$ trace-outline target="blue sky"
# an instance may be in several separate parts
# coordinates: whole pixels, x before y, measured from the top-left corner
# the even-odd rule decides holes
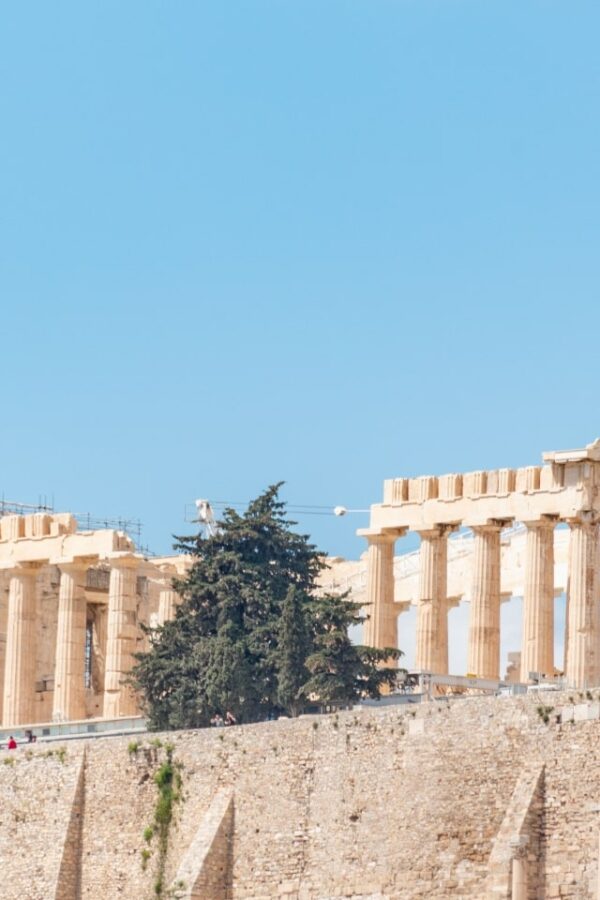
[[[156,551],[169,551],[172,533],[185,532],[182,509],[195,498],[246,500],[275,480],[286,479],[285,496],[293,503],[365,507],[379,499],[384,477],[537,463],[543,450],[582,445],[598,436],[600,165],[598,3],[393,0],[212,3],[91,1],[7,5],[0,35],[0,262],[2,425],[0,488],[8,498],[34,502],[45,493],[62,509],[141,518],[146,542]],[[354,557],[364,548],[354,533],[366,517],[302,517],[301,524],[329,552]]]

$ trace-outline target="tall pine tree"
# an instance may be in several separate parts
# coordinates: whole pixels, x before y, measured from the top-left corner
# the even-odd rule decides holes
[[[376,696],[382,684],[392,682],[397,670],[382,668],[382,661],[400,655],[393,647],[381,652],[353,646],[348,637],[348,626],[362,620],[355,604],[343,598],[318,596],[316,582],[325,561],[305,535],[296,534],[285,514],[285,504],[278,499],[279,484],[272,486],[249,505],[244,515],[227,508],[216,535],[179,538],[176,547],[194,558],[187,577],[175,585],[183,599],[173,620],[156,630],[149,630],[150,650],[140,655],[131,679],[140,694],[151,727],[163,729],[206,725],[215,713],[231,710],[239,721],[256,721],[283,710],[296,715],[307,700],[346,703],[362,695]]]

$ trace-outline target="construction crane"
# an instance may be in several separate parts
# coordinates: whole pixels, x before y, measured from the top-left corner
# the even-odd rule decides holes
[[[200,499],[195,500],[197,515],[196,521],[201,525],[204,530],[205,537],[211,537],[217,534],[218,529],[210,502],[206,499]]]

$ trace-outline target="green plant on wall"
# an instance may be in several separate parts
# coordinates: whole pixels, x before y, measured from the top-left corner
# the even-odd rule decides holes
[[[157,844],[157,870],[154,885],[154,893],[156,897],[164,896],[164,874],[169,843],[170,828],[172,823],[175,805],[181,798],[181,765],[174,758],[174,745],[168,744],[164,746],[165,758],[154,775],[154,782],[158,791],[152,824],[146,827],[143,833],[144,840],[149,844],[156,838]],[[152,853],[145,848],[142,852],[142,865],[144,870]]]

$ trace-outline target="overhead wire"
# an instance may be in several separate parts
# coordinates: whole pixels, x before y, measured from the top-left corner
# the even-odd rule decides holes
[[[286,512],[294,514],[309,515],[317,515],[330,516],[334,515],[334,505],[329,506],[323,505],[312,505],[286,504]],[[234,508],[247,507],[250,501],[237,501],[211,500],[210,505],[214,508],[225,508],[229,507]]]

